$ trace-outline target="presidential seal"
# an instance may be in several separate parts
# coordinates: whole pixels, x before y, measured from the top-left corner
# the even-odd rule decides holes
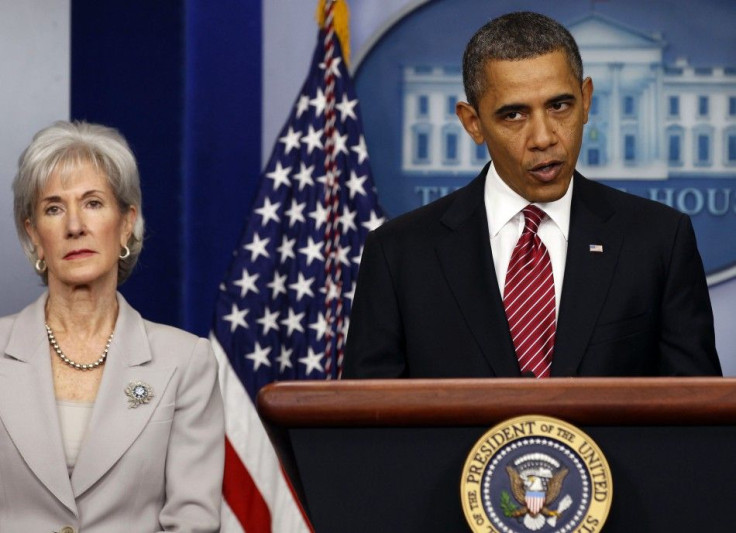
[[[592,439],[579,429],[559,419],[543,416],[532,415],[514,418],[503,422],[492,428],[479,439],[468,455],[463,469],[460,487],[463,510],[472,531],[478,533],[526,533],[530,532],[595,533],[600,531],[608,514],[612,497],[612,483],[610,469],[602,452]]]

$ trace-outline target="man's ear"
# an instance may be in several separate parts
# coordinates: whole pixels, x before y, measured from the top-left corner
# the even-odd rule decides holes
[[[482,144],[485,140],[481,130],[480,120],[475,109],[468,102],[458,102],[456,105],[456,113],[465,130],[466,130],[476,144]]]
[[[593,92],[594,91],[592,78],[588,77],[582,83],[581,91],[583,100],[584,118],[584,124],[587,124],[588,120],[588,116],[591,104]]]

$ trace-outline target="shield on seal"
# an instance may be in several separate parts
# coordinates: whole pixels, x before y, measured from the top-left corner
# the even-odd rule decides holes
[[[525,502],[527,507],[532,515],[536,515],[540,512],[544,504],[546,496],[546,492],[536,491],[526,491],[525,496]]]

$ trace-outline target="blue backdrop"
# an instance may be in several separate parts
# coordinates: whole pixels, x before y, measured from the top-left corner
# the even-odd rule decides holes
[[[127,137],[138,159],[143,189],[143,209],[147,224],[147,236],[138,269],[120,291],[146,318],[179,326],[204,336],[209,330],[218,286],[256,192],[261,164],[261,0],[167,0],[163,1],[137,0],[102,2],[91,0],[72,0],[72,57],[71,118],[103,123],[117,128]]]

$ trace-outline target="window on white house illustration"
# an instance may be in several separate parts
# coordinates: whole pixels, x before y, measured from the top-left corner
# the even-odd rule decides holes
[[[698,133],[696,136],[696,164],[700,166],[705,166],[710,165],[711,157],[711,136],[707,133]]]
[[[670,134],[668,140],[668,160],[670,164],[681,164],[681,136],[677,134]]]
[[[678,117],[680,113],[680,101],[678,96],[670,96],[668,100],[669,105],[668,106],[668,115],[671,117]]]
[[[419,124],[412,127],[413,147],[413,164],[426,164],[430,163],[430,140],[431,126],[427,124]]]
[[[725,146],[726,150],[726,159],[725,163],[728,165],[736,165],[736,129],[732,128],[726,132]]]
[[[668,164],[672,166],[681,166],[683,163],[683,141],[684,131],[682,127],[678,126],[672,126],[667,129],[667,145],[668,153],[667,151]]]
[[[455,108],[458,101],[457,97],[455,96],[448,96],[447,101],[447,108],[446,113],[451,116],[456,114],[455,113]]]
[[[624,97],[623,102],[623,115],[627,117],[633,117],[635,114],[635,100],[633,96],[628,95]]]
[[[429,97],[426,95],[419,95],[417,99],[417,117],[424,117],[428,116],[429,112]]]
[[[636,161],[636,139],[635,135],[631,134],[626,134],[624,137],[624,157],[626,162],[630,163]]]
[[[708,96],[698,96],[698,115],[702,117],[708,116],[709,112],[709,100]]]
[[[454,125],[443,127],[443,164],[457,164],[459,161],[459,133],[458,128]]]

